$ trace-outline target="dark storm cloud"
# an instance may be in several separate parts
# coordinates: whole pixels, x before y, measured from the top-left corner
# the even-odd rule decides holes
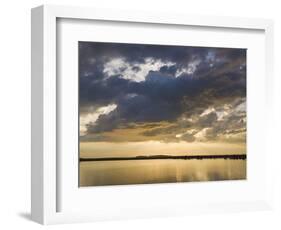
[[[83,64],[82,68],[89,63],[89,58],[93,57],[98,59],[98,61],[106,61],[111,58],[120,57],[124,57],[127,61],[135,63],[140,63],[144,62],[144,59],[150,57],[156,59],[160,59],[165,60],[174,61],[178,64],[190,61],[193,56],[195,55],[202,58],[207,54],[208,50],[207,48],[193,47],[172,46],[150,45],[131,44],[111,43],[85,42],[79,42],[80,63]],[[225,55],[220,51],[221,56]]]
[[[174,75],[176,74],[177,70],[178,69],[176,65],[172,65],[174,66],[164,66],[160,68],[160,72],[163,73]]]
[[[149,123],[166,121],[176,123],[181,116],[189,117],[200,114],[210,106],[219,107],[224,104],[233,103],[238,98],[245,98],[246,94],[246,50],[242,49],[215,48],[168,46],[161,46],[107,43],[79,42],[79,72],[80,94],[80,113],[86,113],[91,106],[98,107],[113,104],[117,105],[116,109],[107,114],[100,115],[96,122],[87,124],[87,133],[99,133],[111,131],[118,128],[127,128],[133,124]],[[104,73],[105,64],[115,58],[120,58],[130,65],[133,72],[141,72],[141,64],[146,64],[146,58],[172,64],[164,64],[156,70],[148,72],[143,81],[138,82],[131,79],[124,79],[122,72],[126,70],[126,66],[120,70],[120,74],[109,76]],[[195,128],[212,126],[217,120],[216,113],[212,113],[200,118]],[[156,135],[162,132],[169,132],[176,133],[176,128],[170,127],[170,129],[159,129],[147,131],[143,135]],[[215,136],[225,127],[217,125],[210,136]],[[194,136],[187,133],[181,136],[188,141],[194,141]],[[234,122],[239,121],[236,117]]]
[[[89,132],[95,132],[93,133],[101,132],[110,131],[116,128],[121,128],[128,127],[129,123],[157,122],[165,120],[166,121],[171,121],[176,119],[180,113],[180,106],[176,103],[174,104],[167,101],[157,99],[153,99],[153,97],[140,95],[131,98],[123,97],[116,101],[117,104],[117,108],[109,114],[100,116],[97,123],[93,126],[89,126],[88,129]]]

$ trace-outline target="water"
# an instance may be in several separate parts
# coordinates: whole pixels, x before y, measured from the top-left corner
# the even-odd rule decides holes
[[[80,186],[90,186],[113,185],[140,184],[162,183],[181,182],[204,181],[235,180],[246,179],[246,160],[214,159],[192,160],[153,160],[105,161],[98,161],[80,162]]]

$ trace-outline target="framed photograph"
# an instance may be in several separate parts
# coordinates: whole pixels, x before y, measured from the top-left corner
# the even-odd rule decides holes
[[[58,6],[41,6],[32,10],[32,201],[31,208],[33,220],[43,224],[49,224],[114,219],[156,217],[212,212],[262,210],[271,208],[272,188],[271,166],[272,156],[271,142],[272,116],[274,101],[272,92],[273,76],[273,24],[271,20],[222,17],[197,16],[120,11]]]

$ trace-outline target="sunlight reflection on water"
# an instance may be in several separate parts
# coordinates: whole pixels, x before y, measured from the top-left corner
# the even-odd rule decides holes
[[[176,182],[208,181],[246,179],[246,160],[214,159],[204,159],[202,160],[140,160],[136,161],[132,160],[128,161],[114,161],[84,162],[80,162],[80,186],[118,185],[133,184],[167,183]]]

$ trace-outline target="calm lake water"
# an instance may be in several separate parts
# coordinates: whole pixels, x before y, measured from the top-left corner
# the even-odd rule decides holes
[[[180,182],[205,181],[232,180],[246,179],[246,160],[214,159],[192,160],[166,160],[135,160],[123,161],[98,161],[80,162],[80,186],[90,186],[113,185],[138,184],[163,183]]]

